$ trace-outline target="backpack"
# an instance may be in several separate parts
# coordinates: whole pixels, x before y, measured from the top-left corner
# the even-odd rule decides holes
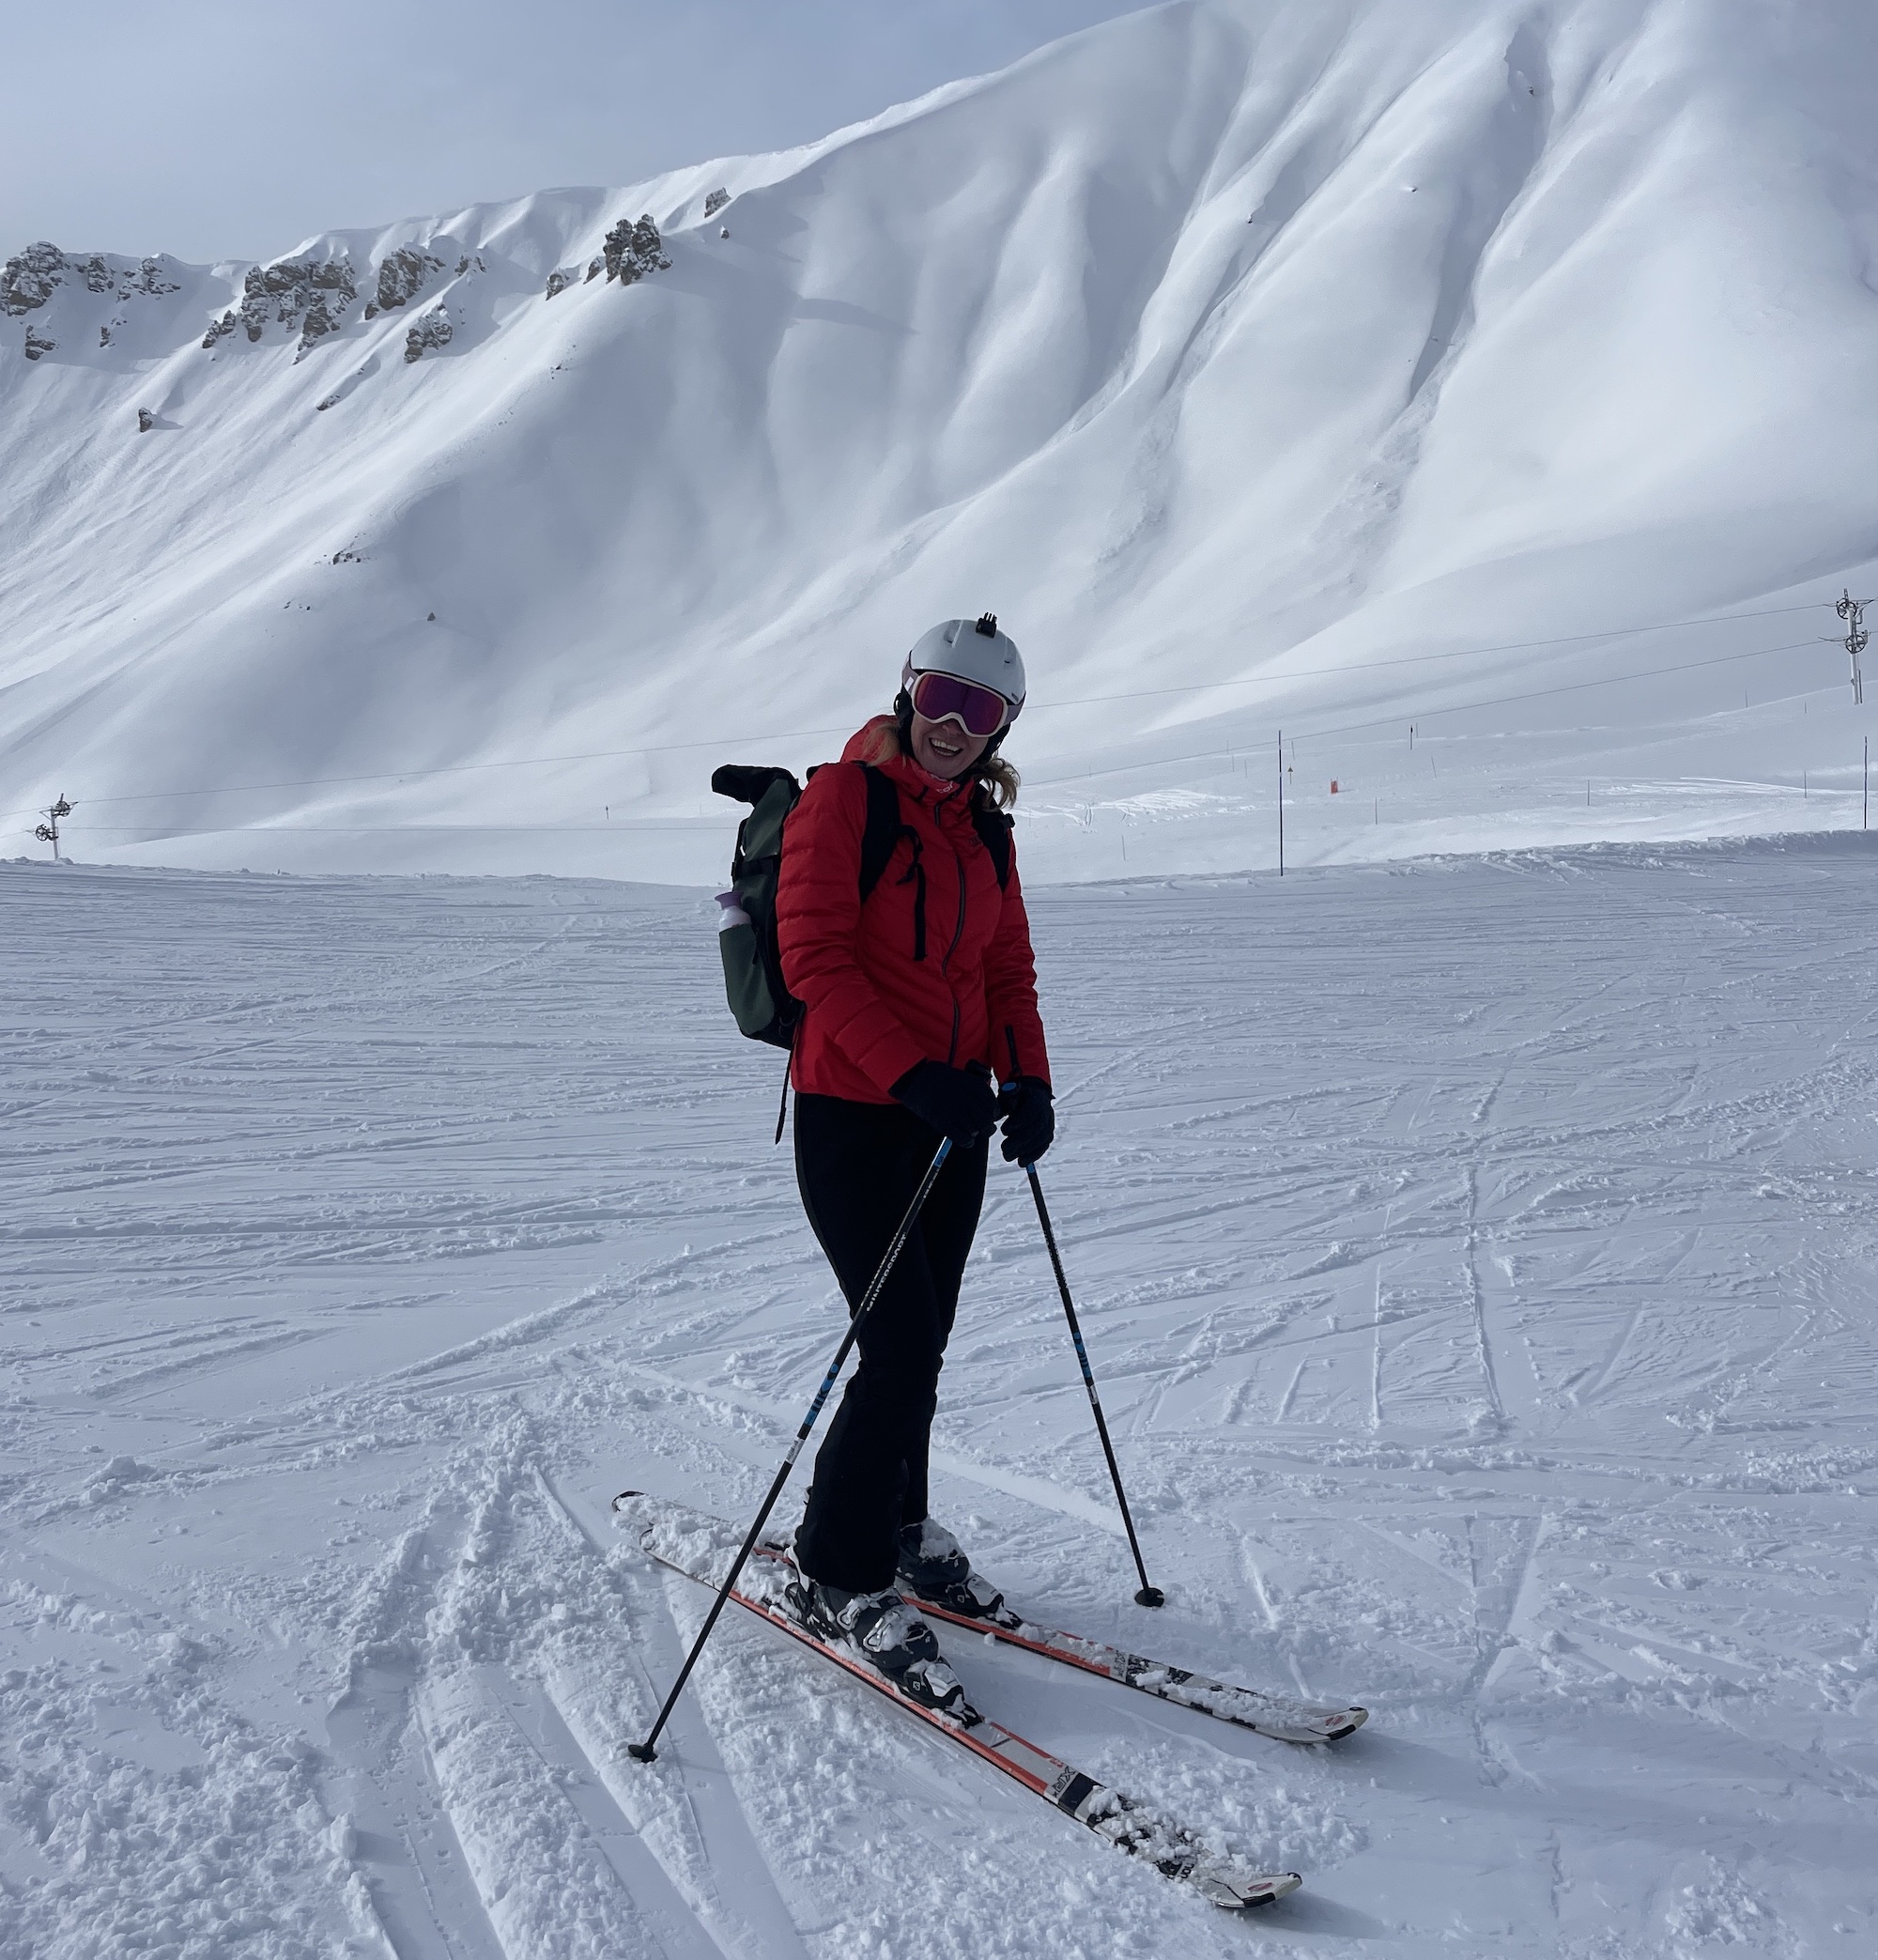
[[[784,983],[776,928],[776,901],[780,871],[784,822],[803,792],[792,772],[777,766],[725,764],[710,778],[713,792],[751,806],[750,814],[740,823],[718,937],[728,1002],[742,1034],[791,1051],[805,1009]],[[861,848],[858,895],[863,905],[885,872],[902,834],[914,841],[914,861],[901,882],[916,883],[915,959],[925,957],[925,879],[918,835],[901,822],[898,789],[890,778],[870,764],[855,763],[866,778],[868,801]],[[991,857],[1001,890],[1007,887],[1010,870],[1011,819],[974,794],[973,824]],[[780,1139],[783,1118],[779,1110],[777,1136]]]

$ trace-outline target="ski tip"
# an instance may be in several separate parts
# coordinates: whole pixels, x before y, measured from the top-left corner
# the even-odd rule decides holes
[[[1239,1869],[1201,1866],[1193,1871],[1189,1881],[1206,1899],[1226,1910],[1246,1911],[1272,1904],[1300,1889],[1303,1880],[1297,1873],[1251,1874]]]
[[[1332,1744],[1352,1735],[1366,1722],[1369,1711],[1359,1706],[1342,1707],[1301,1708],[1287,1715],[1281,1711],[1251,1719],[1228,1716],[1274,1739],[1303,1745]]]
[[[1311,1712],[1308,1721],[1291,1730],[1277,1724],[1268,1731],[1281,1739],[1303,1743],[1329,1743],[1341,1740],[1362,1728],[1368,1719],[1368,1711],[1359,1705],[1344,1708],[1323,1709]]]
[[[1263,1720],[1243,1724],[1274,1739],[1299,1745],[1325,1745],[1340,1741],[1356,1733],[1367,1721],[1367,1711],[1360,1708],[1335,1711],[1334,1715],[1316,1716],[1297,1721]]]
[[[1260,1893],[1247,1902],[1249,1907],[1274,1903],[1299,1890],[1302,1883],[1301,1875],[1294,1872],[1269,1875],[1263,1882]]]

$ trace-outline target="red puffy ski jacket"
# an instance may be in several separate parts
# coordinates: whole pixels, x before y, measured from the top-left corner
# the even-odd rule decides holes
[[[876,1104],[891,1102],[890,1087],[921,1060],[989,1063],[1001,1081],[1014,1072],[1048,1083],[1048,1064],[1036,995],[1034,960],[1014,856],[1005,888],[973,823],[966,787],[945,787],[898,749],[892,718],[881,716],[849,740],[841,764],[816,771],[786,823],[775,913],[784,980],[807,1011],[796,1036],[791,1078],[797,1091]],[[867,781],[856,761],[870,761],[895,783],[905,827],[886,870],[864,904],[859,894],[861,847],[867,814]],[[923,872],[924,945],[917,943]]]

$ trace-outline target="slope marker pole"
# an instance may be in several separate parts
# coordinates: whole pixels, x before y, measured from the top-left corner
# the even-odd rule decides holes
[[[1285,875],[1283,803],[1284,799],[1284,738],[1281,729],[1278,734],[1278,808],[1277,826],[1278,846],[1278,874],[1281,879]]]

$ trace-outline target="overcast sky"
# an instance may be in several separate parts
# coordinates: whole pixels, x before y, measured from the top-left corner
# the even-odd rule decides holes
[[[767,150],[816,137],[950,79],[992,69],[1053,39],[1139,6],[1140,0],[91,0],[8,9],[8,108],[0,122],[0,257],[43,237],[70,251],[169,252],[193,261],[272,256],[321,228],[367,224],[556,185],[618,184],[714,155]]]

